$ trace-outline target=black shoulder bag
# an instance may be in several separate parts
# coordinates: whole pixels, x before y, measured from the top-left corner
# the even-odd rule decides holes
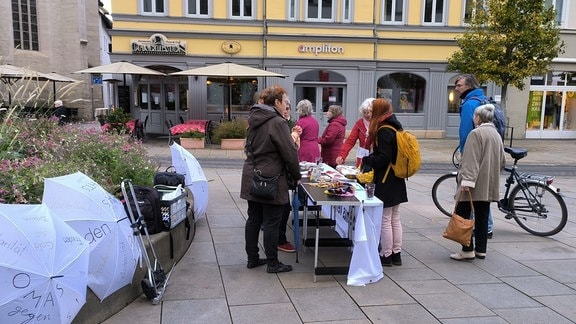
[[[280,174],[271,177],[267,177],[262,175],[261,170],[257,169],[256,164],[256,159],[252,147],[252,140],[247,140],[247,144],[246,146],[249,152],[252,156],[254,165],[253,176],[250,189],[250,194],[255,197],[267,200],[274,200],[278,192],[279,180]]]

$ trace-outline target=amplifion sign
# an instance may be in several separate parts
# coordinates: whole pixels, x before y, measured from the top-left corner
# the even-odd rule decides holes
[[[341,46],[332,46],[334,45],[327,43],[329,44],[313,45],[305,45],[303,44],[298,46],[298,51],[301,53],[313,53],[314,55],[323,54],[343,54],[345,49]]]

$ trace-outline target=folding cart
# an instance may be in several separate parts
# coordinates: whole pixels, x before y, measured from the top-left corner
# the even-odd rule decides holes
[[[153,305],[159,304],[163,297],[171,272],[166,275],[158,259],[147,229],[144,218],[141,213],[131,180],[126,179],[121,182],[121,189],[126,203],[127,209],[132,225],[134,235],[139,237],[143,258],[147,267],[147,274],[141,282],[142,289],[147,298],[151,300]],[[153,265],[148,254],[142,233],[143,232],[149,245],[153,258]],[[132,210],[133,205],[136,211]]]

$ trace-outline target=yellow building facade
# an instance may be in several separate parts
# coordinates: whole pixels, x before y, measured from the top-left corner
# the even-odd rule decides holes
[[[164,72],[169,73],[226,62],[232,62],[284,74],[287,78],[240,78],[232,79],[205,77],[133,77],[121,100],[136,118],[148,119],[147,132],[167,134],[167,120],[177,124],[182,119],[207,119],[218,121],[227,118],[229,109],[232,117],[247,117],[255,92],[273,84],[279,84],[287,90],[293,106],[300,100],[307,99],[314,103],[316,117],[323,128],[327,123],[324,113],[331,104],[342,105],[349,129],[359,117],[358,106],[367,97],[386,97],[392,101],[396,113],[406,129],[414,130],[420,137],[458,137],[459,116],[458,112],[459,100],[454,94],[454,77],[458,74],[446,71],[446,61],[458,47],[454,38],[465,31],[465,17],[470,14],[472,1],[424,0],[420,1],[394,0],[263,0],[195,0],[179,1],[157,0],[125,0],[113,2],[114,27],[110,32],[112,40],[111,61],[125,60]],[[528,118],[540,119],[540,125],[545,124],[543,114],[534,113],[539,97],[545,112],[546,88],[540,97],[529,90],[521,91],[510,90],[507,115],[517,137],[544,137],[545,128],[533,129],[538,123],[528,123]],[[559,108],[553,137],[572,137],[570,124],[567,120],[570,110],[565,99],[563,108]],[[565,54],[562,70],[554,73],[569,73],[575,51],[568,49]],[[500,89],[490,83],[484,86],[485,95],[498,98]],[[562,17],[569,17],[570,3],[557,1]],[[562,20],[565,30],[570,27],[567,21]]]

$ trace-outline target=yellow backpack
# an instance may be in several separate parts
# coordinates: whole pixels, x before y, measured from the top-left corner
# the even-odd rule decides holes
[[[386,182],[387,177],[391,167],[392,168],[396,177],[403,178],[408,178],[416,173],[420,169],[421,161],[419,146],[416,136],[403,130],[398,131],[393,127],[389,125],[385,125],[378,128],[390,128],[396,132],[397,148],[398,153],[397,154],[396,163],[390,163],[384,176],[382,182]]]

